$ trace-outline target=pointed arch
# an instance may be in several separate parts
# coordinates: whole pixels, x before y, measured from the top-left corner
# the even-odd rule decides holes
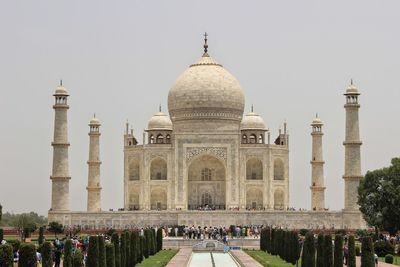
[[[150,179],[153,180],[167,180],[167,175],[168,171],[167,164],[166,160],[163,159],[158,157],[151,161],[150,170]]]
[[[256,158],[250,158],[246,163],[246,179],[249,180],[262,180],[263,178],[263,165],[261,160]]]
[[[284,180],[284,164],[282,160],[278,158],[274,160],[274,180]]]

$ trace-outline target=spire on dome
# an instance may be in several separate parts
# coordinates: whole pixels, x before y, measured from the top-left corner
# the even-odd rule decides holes
[[[60,81],[60,86],[63,86],[63,83],[61,78]]]
[[[160,103],[159,106],[159,112],[162,112],[162,107]]]
[[[251,112],[254,112],[254,107],[252,103],[251,108]]]
[[[208,56],[208,43],[207,45],[208,38],[207,40],[208,35],[206,31],[204,34],[204,43],[203,48],[204,46],[204,52],[203,57]]]

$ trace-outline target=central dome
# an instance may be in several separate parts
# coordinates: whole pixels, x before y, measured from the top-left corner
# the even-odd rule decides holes
[[[200,119],[220,119],[240,121],[243,115],[245,98],[240,85],[237,79],[219,64],[205,51],[202,57],[196,63],[192,65],[178,77],[169,92],[168,99],[168,108],[172,121]]]

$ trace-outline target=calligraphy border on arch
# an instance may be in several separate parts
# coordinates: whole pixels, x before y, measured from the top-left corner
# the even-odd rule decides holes
[[[225,162],[226,165],[227,161],[227,148],[225,147],[187,147],[186,150],[186,161],[189,162],[196,156],[203,154],[211,154],[221,159]]]

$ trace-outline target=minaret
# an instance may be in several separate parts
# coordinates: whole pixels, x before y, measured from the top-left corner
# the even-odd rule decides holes
[[[69,182],[70,178],[69,169],[68,150],[69,146],[68,137],[68,127],[67,112],[69,108],[67,101],[69,95],[66,89],[60,80],[60,85],[57,87],[54,95],[55,99],[55,103],[52,108],[55,110],[54,131],[54,141],[52,142],[53,150],[53,161],[52,174],[50,178],[52,181],[52,190],[51,211],[69,211]]]
[[[350,211],[355,211],[359,209],[357,204],[358,196],[358,188],[360,180],[363,176],[361,174],[361,166],[360,147],[362,144],[359,133],[359,117],[358,113],[360,106],[358,102],[359,92],[352,80],[350,85],[347,89],[345,94],[346,100],[344,107],[346,111],[346,118],[345,141],[342,143],[345,147],[345,172],[343,176],[345,184],[345,196],[344,203],[345,201],[344,209]]]
[[[89,125],[90,130],[89,133],[90,144],[89,142],[89,160],[87,161],[88,167],[88,182],[87,191],[88,195],[87,206],[87,212],[96,212],[101,211],[101,196],[100,175],[100,168],[101,162],[99,157],[100,151],[100,147],[99,140],[101,135],[99,130],[101,125],[95,114],[93,118],[90,122]]]
[[[322,130],[323,122],[318,118],[317,114],[316,117],[311,124],[312,128],[312,134],[311,132],[312,140],[312,158],[311,162],[312,170],[312,175],[311,179],[312,183],[310,187],[311,191],[311,209],[316,211],[325,209],[325,191],[326,187],[324,185],[324,164],[323,155],[322,140],[323,134]]]

